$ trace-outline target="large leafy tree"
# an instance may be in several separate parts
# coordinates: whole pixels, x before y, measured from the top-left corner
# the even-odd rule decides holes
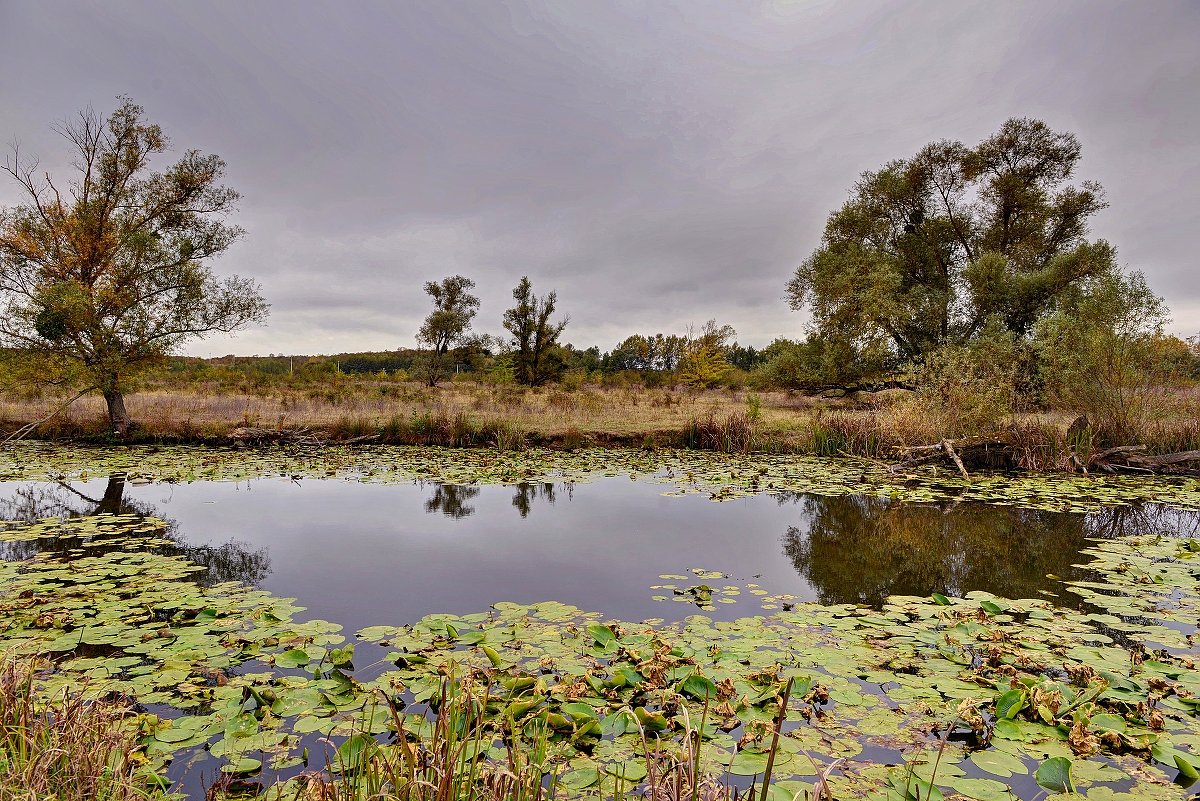
[[[444,278],[441,282],[429,282],[424,285],[425,292],[433,299],[434,309],[425,320],[417,335],[418,341],[429,348],[426,370],[426,382],[432,387],[445,378],[448,371],[448,353],[452,348],[465,344],[472,321],[481,302],[471,292],[475,285],[473,281],[460,275]]]
[[[150,161],[168,150],[169,141],[158,125],[145,121],[143,108],[127,99],[104,121],[90,108],[55,128],[71,145],[75,173],[67,185],[58,183],[15,149],[2,167],[20,186],[26,203],[0,210],[0,344],[39,362],[51,376],[82,383],[81,390],[102,392],[114,434],[124,437],[132,424],[123,396],[138,373],[161,362],[187,341],[215,332],[229,332],[264,318],[269,310],[253,281],[234,276],[220,282],[206,263],[230,247],[244,232],[226,221],[240,195],[220,183],[226,164],[218,157],[189,149],[173,166],[153,172]]]
[[[539,386],[554,376],[553,366],[559,362],[553,358],[558,339],[570,318],[552,321],[556,309],[557,297],[554,291],[540,299],[534,294],[530,280],[523,276],[512,294],[517,305],[505,311],[502,323],[512,336],[514,369],[518,382],[533,386]]]
[[[901,359],[918,359],[944,344],[968,341],[992,321],[1022,338],[1053,308],[1057,297],[1083,280],[1115,271],[1114,250],[1105,242],[1088,240],[1088,220],[1105,206],[1102,189],[1094,182],[1071,183],[1082,149],[1071,133],[1056,132],[1037,119],[1011,119],[994,135],[972,148],[949,140],[930,144],[911,158],[892,161],[876,172],[864,173],[847,202],[829,217],[820,247],[800,266],[786,288],[793,309],[811,308],[815,330],[827,341],[842,340],[860,348],[885,341]]]

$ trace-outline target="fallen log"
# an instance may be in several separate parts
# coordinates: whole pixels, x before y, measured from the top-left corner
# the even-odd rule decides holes
[[[234,429],[228,433],[228,439],[235,444],[253,445],[276,444],[303,445],[323,445],[322,439],[307,428],[285,429],[243,426]]]
[[[982,469],[1011,466],[1014,462],[1013,437],[1010,432],[997,432],[990,434],[956,439],[944,439],[935,444],[904,447],[900,452],[900,460],[890,468],[894,473],[937,462],[946,462],[953,465],[965,479],[969,479],[968,465],[975,469]]]
[[[970,476],[962,460],[949,439],[943,439],[941,445],[946,454],[952,458],[960,473],[965,480],[970,480]]]
[[[897,461],[888,468],[892,472],[901,472],[930,464],[941,463],[954,468],[965,480],[970,480],[970,469],[1011,468],[1020,464],[1017,451],[1019,439],[1013,432],[1003,431],[991,434],[957,439],[943,439],[933,444],[909,446],[899,449]],[[1200,475],[1200,450],[1182,451],[1168,454],[1150,455],[1144,443],[1110,447],[1083,457],[1079,451],[1072,449],[1066,457],[1065,466],[1083,473],[1097,470],[1109,473],[1124,471],[1147,474]]]
[[[1139,457],[1137,461],[1151,463],[1160,466],[1174,465],[1183,463],[1194,462],[1200,462],[1200,450],[1192,450],[1157,456]]]

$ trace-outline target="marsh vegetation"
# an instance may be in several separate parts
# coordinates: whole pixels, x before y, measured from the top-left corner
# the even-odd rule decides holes
[[[1200,617],[1200,486],[1195,479],[1071,476],[980,477],[970,482],[938,468],[900,478],[867,462],[786,456],[587,450],[576,452],[387,447],[241,450],[196,447],[84,449],[29,443],[8,449],[0,473],[4,495],[2,637],[13,658],[45,658],[31,685],[38,699],[127,699],[136,706],[119,717],[140,755],[127,775],[140,787],[157,774],[188,796],[352,799],[654,797],[880,798],[1032,799],[1053,791],[1095,798],[1184,798],[1196,772],[1200,736],[1197,622]]]

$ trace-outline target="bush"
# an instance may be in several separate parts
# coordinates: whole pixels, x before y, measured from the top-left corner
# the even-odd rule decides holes
[[[1140,272],[1126,276],[1115,274],[1094,278],[1082,291],[1041,324],[1037,332],[1037,343],[1049,399],[1062,407],[1087,417],[1104,444],[1133,444],[1142,441],[1178,411],[1176,396],[1191,367],[1179,339],[1162,334],[1167,314],[1162,299],[1152,293]]]
[[[878,380],[884,375],[889,365],[888,351],[881,342],[860,347],[845,341],[824,338],[811,333],[805,340],[799,342],[785,339],[777,339],[762,351],[763,364],[753,372],[752,384],[764,388],[776,388],[798,390],[813,390],[829,387],[846,387]]]
[[[1000,427],[1019,405],[1018,379],[1023,358],[1022,348],[1012,335],[993,325],[968,345],[948,345],[931,352],[913,372],[914,396],[898,402],[896,412],[901,414],[920,411],[921,415],[931,419],[941,436],[954,438],[990,432]],[[917,407],[905,411],[904,405]]]

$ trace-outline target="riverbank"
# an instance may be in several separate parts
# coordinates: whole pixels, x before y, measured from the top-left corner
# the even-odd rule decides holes
[[[1113,445],[1145,445],[1148,456],[1200,449],[1200,411],[1192,410],[1193,399],[1181,398],[1176,409],[1143,422],[1137,442],[1106,443],[1102,432],[1080,423],[1076,410],[1050,410],[1004,416],[964,401],[936,402],[924,395],[904,390],[819,396],[725,388],[697,392],[668,388],[624,387],[536,388],[456,382],[435,389],[407,382],[362,381],[296,390],[211,392],[201,388],[153,389],[128,396],[127,406],[138,425],[124,444],[361,443],[495,448],[501,450],[541,447],[569,450],[587,447],[683,448],[738,453],[754,452],[899,460],[911,449],[950,440],[1004,433],[1005,448],[993,448],[987,467],[1036,471],[1081,471],[1092,456]],[[100,397],[85,397],[33,428],[28,438],[101,444],[112,442]],[[50,398],[24,399],[0,399],[0,431],[6,435],[47,417],[62,401]]]

